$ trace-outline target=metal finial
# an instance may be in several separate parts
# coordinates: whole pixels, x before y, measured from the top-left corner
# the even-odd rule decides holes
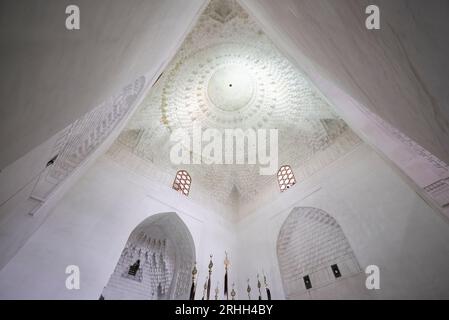
[[[210,261],[208,266],[209,270],[210,273],[213,266],[212,257],[212,253],[210,256]]]
[[[192,277],[194,280],[196,273],[197,275],[198,270],[197,272],[196,263],[197,262],[194,262],[194,266],[192,272]]]
[[[206,275],[206,279],[203,287],[203,295],[202,299],[204,300],[206,296],[207,285],[208,281],[208,277]]]
[[[218,300],[219,287],[217,286],[219,286],[219,282],[217,282],[217,285],[215,289],[215,300]]]
[[[232,285],[231,296],[233,301],[234,299],[235,301],[235,297],[236,293],[234,288],[235,284],[234,282]]]
[[[227,269],[230,263],[228,256],[228,254],[225,250],[225,257],[224,264],[226,269]]]

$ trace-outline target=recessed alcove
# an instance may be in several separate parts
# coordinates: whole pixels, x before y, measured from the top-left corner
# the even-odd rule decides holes
[[[114,271],[100,296],[106,300],[128,299],[143,300],[156,300],[187,299],[189,294],[191,274],[190,273],[195,260],[195,250],[192,236],[184,223],[176,213],[160,213],[149,217],[139,224],[132,232],[121,254]]]

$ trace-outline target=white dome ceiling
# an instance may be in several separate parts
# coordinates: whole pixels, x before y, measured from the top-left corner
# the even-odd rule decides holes
[[[174,173],[180,168],[172,165],[169,158],[170,148],[169,136],[177,127],[191,130],[194,123],[204,128],[215,128],[221,130],[229,128],[275,128],[279,130],[279,165],[290,164],[294,170],[302,166],[311,159],[316,152],[321,151],[336,143],[337,138],[345,134],[350,136],[340,147],[340,154],[350,149],[358,139],[336,115],[329,106],[313,89],[301,73],[275,48],[273,44],[235,1],[224,0],[211,2],[160,79],[150,92],[118,139],[140,156],[158,166],[162,170]],[[194,182],[191,193],[195,193],[195,184],[206,190],[220,200],[228,201],[233,194],[246,200],[254,197],[263,186],[276,184],[276,176],[260,176],[257,165],[188,165],[181,167],[190,173]]]
[[[213,72],[208,82],[207,90],[208,104],[226,112],[236,112],[248,105],[255,95],[254,93],[255,81],[251,71],[240,64],[236,63],[223,66]]]

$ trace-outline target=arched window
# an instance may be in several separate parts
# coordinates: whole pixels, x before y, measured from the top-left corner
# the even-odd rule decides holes
[[[190,190],[191,184],[191,178],[187,171],[183,170],[179,170],[176,175],[175,179],[173,183],[173,189],[180,192],[185,195],[188,196]]]
[[[279,170],[277,176],[278,182],[280,189],[281,193],[287,189],[296,184],[296,180],[294,176],[293,172],[290,166],[288,165],[283,165]]]

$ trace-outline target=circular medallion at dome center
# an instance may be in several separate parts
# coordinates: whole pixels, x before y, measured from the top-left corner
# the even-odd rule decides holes
[[[238,111],[247,105],[252,99],[254,92],[254,85],[252,77],[246,68],[236,65],[228,66],[219,69],[213,74],[208,83],[207,92],[210,102],[219,109],[229,112]]]

